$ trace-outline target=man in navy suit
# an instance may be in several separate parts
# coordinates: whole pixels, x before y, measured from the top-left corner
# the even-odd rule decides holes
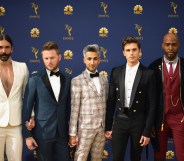
[[[38,161],[69,161],[68,132],[68,127],[70,108],[70,84],[71,80],[70,76],[64,73],[59,70],[59,63],[61,60],[61,54],[57,44],[53,42],[48,42],[43,45],[42,52],[42,58],[46,69],[42,71],[35,73],[30,77],[26,88],[24,101],[22,118],[23,120],[23,135],[26,141],[27,147],[31,150],[37,149],[36,150],[38,157]],[[35,118],[35,126],[30,132],[27,128],[25,124],[30,118],[32,113],[32,110],[34,110]]]
[[[106,130],[105,134],[106,138],[112,138],[113,161],[123,161],[129,137],[131,142],[131,161],[141,161],[141,155],[142,147],[147,145],[150,141],[150,137],[154,120],[155,110],[156,95],[155,86],[156,88],[155,81],[154,71],[148,69],[139,62],[141,54],[141,49],[139,41],[133,37],[127,37],[123,40],[122,45],[123,53],[126,58],[127,63],[121,66],[114,68],[111,73],[110,79],[109,94],[107,102],[106,117]]]

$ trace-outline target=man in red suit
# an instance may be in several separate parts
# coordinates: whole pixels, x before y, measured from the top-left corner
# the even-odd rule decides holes
[[[157,78],[157,84],[158,89],[157,91],[158,101],[155,122],[156,137],[153,142],[158,144],[154,144],[154,151],[155,161],[164,161],[166,155],[167,145],[169,136],[173,137],[174,144],[176,152],[176,156],[178,161],[183,161],[184,159],[183,146],[184,148],[184,59],[178,56],[179,42],[177,33],[167,33],[163,39],[162,48],[164,52],[164,56],[158,59],[151,63],[150,68],[155,70]]]

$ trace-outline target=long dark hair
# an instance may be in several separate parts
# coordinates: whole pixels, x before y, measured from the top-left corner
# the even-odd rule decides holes
[[[1,34],[3,35],[0,35],[0,41],[4,40],[8,41],[11,45],[12,48],[13,46],[13,42],[10,36],[5,34]]]

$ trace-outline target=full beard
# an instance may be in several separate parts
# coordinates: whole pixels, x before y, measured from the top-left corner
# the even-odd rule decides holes
[[[9,53],[2,53],[4,54],[0,54],[0,60],[4,62],[8,60],[10,58],[11,54],[12,53],[7,54]]]

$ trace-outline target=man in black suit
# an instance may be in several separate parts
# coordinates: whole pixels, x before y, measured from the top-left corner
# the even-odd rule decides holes
[[[141,49],[140,44],[136,38],[132,37],[126,37],[122,43],[122,47],[124,55],[128,62],[122,66],[117,67],[113,68],[110,77],[109,94],[107,102],[106,122],[105,135],[108,139],[112,137],[113,161],[123,161],[124,159],[127,144],[130,136],[131,146],[131,161],[140,161],[141,157],[142,147],[146,146],[149,142],[153,124],[155,112],[156,93],[155,88],[155,76],[153,71],[148,69],[139,62],[141,54]]]
[[[69,161],[68,131],[68,127],[70,108],[70,84],[71,80],[70,76],[63,72],[59,70],[59,63],[61,60],[61,54],[56,43],[52,42],[48,42],[44,44],[42,51],[42,56],[44,64],[46,69],[43,70],[32,75],[29,79],[26,89],[24,99],[22,119],[23,119],[23,135],[26,141],[27,147],[31,150],[36,149],[38,157],[38,161]],[[31,118],[31,114],[33,109],[35,114],[35,126],[30,132],[24,123]]]

